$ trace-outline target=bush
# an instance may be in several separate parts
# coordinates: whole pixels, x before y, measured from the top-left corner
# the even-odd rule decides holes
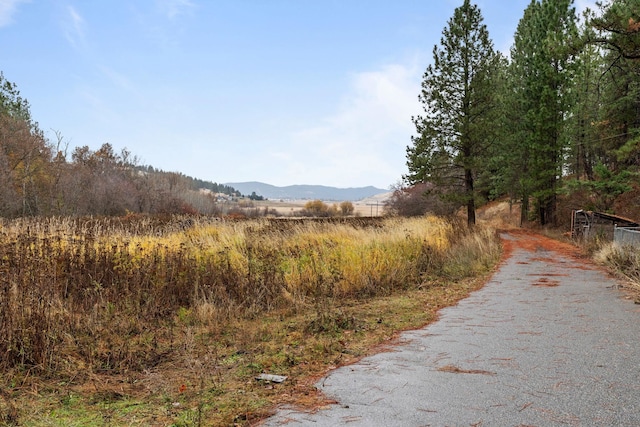
[[[408,217],[425,215],[427,213],[444,216],[450,215],[456,211],[456,204],[446,201],[439,195],[433,192],[433,185],[429,183],[422,183],[407,187],[400,184],[395,187],[391,196],[385,203],[384,209],[386,214],[403,216]]]
[[[351,215],[353,214],[355,209],[353,203],[349,201],[342,201],[339,206],[341,215],[346,216]]]
[[[337,213],[337,206],[330,206],[320,200],[314,200],[306,203],[304,207],[299,213],[301,216],[314,217],[326,217],[335,216]]]

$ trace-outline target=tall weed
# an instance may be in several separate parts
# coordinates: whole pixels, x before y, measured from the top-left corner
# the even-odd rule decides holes
[[[609,243],[601,246],[599,250],[595,253],[594,258],[596,261],[607,266],[628,280],[630,285],[637,291],[640,291],[640,248],[629,245],[622,246],[615,243]]]
[[[220,222],[205,218],[139,218],[74,219],[57,218],[4,221],[0,222],[0,354],[0,370],[28,369],[52,376],[75,376],[93,372],[122,373],[149,369],[174,352],[181,338],[178,329],[199,323],[208,326],[213,334],[222,323],[279,310],[292,311],[313,306],[318,316],[312,328],[317,331],[354,325],[353,319],[344,318],[332,308],[336,299],[381,296],[436,280],[447,282],[485,271],[499,255],[498,238],[489,231],[474,230],[434,217],[408,219],[262,220]]]

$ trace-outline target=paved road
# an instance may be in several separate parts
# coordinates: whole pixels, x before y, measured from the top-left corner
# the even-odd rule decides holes
[[[400,344],[391,351],[363,359],[359,363],[334,370],[316,386],[339,403],[313,413],[298,412],[293,408],[283,408],[273,417],[265,421],[266,426],[544,426],[640,426],[640,306],[625,298],[615,281],[599,270],[553,250],[516,248],[486,286],[455,306],[442,310],[438,321],[423,329],[404,333]],[[519,235],[503,235],[507,239],[534,239]]]

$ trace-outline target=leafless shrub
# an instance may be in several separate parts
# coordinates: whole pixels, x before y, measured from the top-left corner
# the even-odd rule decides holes
[[[392,195],[385,203],[385,211],[387,214],[411,217],[412,216],[420,216],[429,213],[436,215],[450,215],[455,211],[456,205],[447,201],[434,191],[434,186],[429,183],[423,183],[410,186],[406,186],[399,184],[394,187]]]

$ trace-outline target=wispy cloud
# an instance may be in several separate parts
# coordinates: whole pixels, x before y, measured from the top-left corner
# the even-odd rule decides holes
[[[20,3],[26,3],[30,0],[0,0],[0,27],[6,26],[12,23],[13,17],[17,10]]]
[[[109,66],[102,64],[96,66],[111,85],[110,86],[117,89],[125,92],[131,95],[137,93],[137,89],[131,79],[126,75],[120,72]]]
[[[414,64],[395,64],[382,67],[378,70],[358,73],[353,76],[350,91],[345,96],[337,112],[324,120],[317,126],[302,130],[292,135],[292,147],[286,154],[282,152],[273,153],[274,161],[287,163],[288,180],[293,181],[336,183],[352,182],[353,186],[373,184],[386,187],[398,181],[404,172],[405,150],[414,131],[410,118],[420,112],[417,96],[420,89],[420,78],[422,70]]]
[[[162,13],[167,17],[172,20],[182,15],[188,14],[195,8],[195,4],[190,0],[157,0],[157,4]]]
[[[178,43],[186,27],[185,18],[192,18],[197,5],[191,0],[155,0],[151,13],[145,8],[141,9],[137,9],[136,17],[142,32],[151,40],[156,44],[162,47],[175,47]]]
[[[86,44],[85,35],[85,30],[86,24],[84,19],[78,11],[72,6],[67,6],[66,17],[63,23],[63,29],[65,37],[73,47],[80,48]]]

